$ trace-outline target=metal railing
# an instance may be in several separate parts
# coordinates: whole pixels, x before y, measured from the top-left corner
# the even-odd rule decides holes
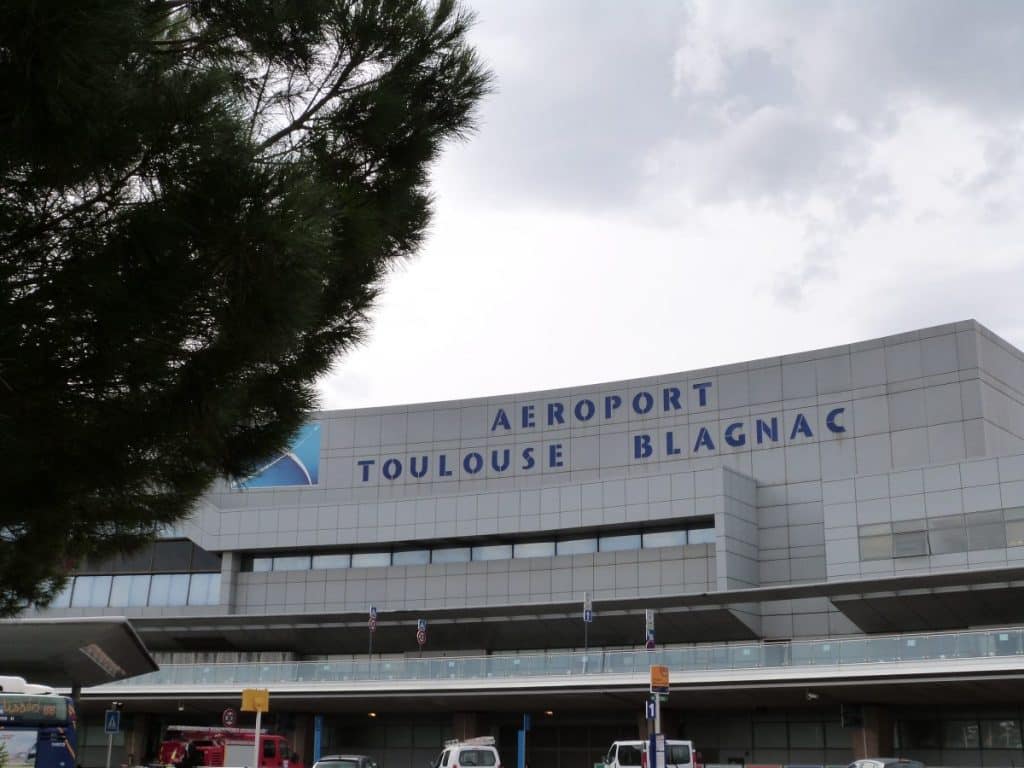
[[[324,661],[188,664],[167,664],[158,671],[102,687],[199,686],[382,681],[480,680],[611,675],[646,675],[651,664],[665,664],[674,672],[774,669],[804,669],[819,666],[833,667],[1024,656],[1024,627],[1003,629],[774,642],[766,641],[665,647],[651,651],[640,649],[616,650],[604,649],[456,657],[353,659]]]

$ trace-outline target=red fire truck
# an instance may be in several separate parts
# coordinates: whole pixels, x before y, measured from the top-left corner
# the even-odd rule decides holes
[[[190,744],[194,745],[202,758],[201,766],[252,766],[255,735],[255,729],[217,727],[191,726],[169,726],[159,750],[159,765],[172,766],[181,763]],[[284,736],[260,732],[259,768],[301,768],[301,766],[288,764],[292,751]]]

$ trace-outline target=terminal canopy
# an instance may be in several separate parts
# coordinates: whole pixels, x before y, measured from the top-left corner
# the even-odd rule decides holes
[[[0,670],[3,674],[20,676],[32,682],[41,682],[55,687],[94,686],[136,676],[157,670],[158,666],[128,620],[122,617],[97,617],[93,618],[13,619],[0,621]]]

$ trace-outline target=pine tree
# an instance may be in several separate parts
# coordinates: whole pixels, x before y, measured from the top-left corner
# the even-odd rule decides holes
[[[465,137],[490,77],[466,39],[472,16],[450,0],[150,0],[76,0],[71,4],[11,0],[0,5],[0,477],[0,616],[50,600],[80,559],[131,550],[185,515],[217,476],[239,477],[285,445],[315,406],[314,381],[364,334],[368,311],[390,266],[417,251],[430,216],[429,168],[447,141]]]

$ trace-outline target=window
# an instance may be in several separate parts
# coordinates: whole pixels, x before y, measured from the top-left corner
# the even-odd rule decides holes
[[[76,578],[71,603],[71,607],[105,607],[108,605],[112,576],[85,576]]]
[[[665,764],[684,765],[690,763],[690,753],[689,748],[685,745],[673,745],[670,744],[666,745],[666,751]]]
[[[497,544],[478,546],[472,548],[471,557],[473,561],[481,561],[511,559],[513,555],[513,549],[511,544]]]
[[[194,545],[192,556],[191,570],[201,572],[220,572],[221,568],[221,560],[220,555],[213,553],[207,551],[197,545]]]
[[[715,531],[713,527],[705,528],[692,528],[688,530],[687,535],[689,544],[713,544],[715,541]]]
[[[273,570],[273,558],[269,557],[254,557],[252,563],[252,568],[253,572],[268,572]]]
[[[421,549],[419,550],[411,550],[395,551],[392,555],[392,565],[398,566],[417,565],[429,565],[431,554],[429,549]]]
[[[273,571],[302,571],[309,570],[310,566],[310,555],[296,555],[294,556],[277,556],[273,558]]]
[[[685,530],[666,531],[650,533],[644,533],[642,536],[642,544],[643,548],[652,548],[676,546],[684,546],[687,542],[687,531]]]
[[[1006,538],[1008,547],[1024,546],[1024,507],[1009,508],[1004,510],[1004,515],[1006,522]]]
[[[821,722],[791,722],[789,725],[790,748],[822,748],[825,746],[824,739],[824,731]]]
[[[979,745],[979,732],[978,723],[973,720],[953,720],[943,723],[943,747],[947,749],[977,749]]]
[[[860,556],[862,560],[887,559],[893,557],[891,527],[889,523],[868,525],[861,526],[859,530]]]
[[[622,535],[601,536],[599,540],[599,551],[614,551],[633,550],[641,548],[641,538],[640,534],[624,534]]]
[[[927,534],[925,530],[901,533],[894,533],[892,542],[893,552],[893,557],[902,557],[926,555],[929,554]]]
[[[266,758],[274,758],[276,754],[276,741],[268,740],[264,741],[263,748],[263,756]]]
[[[982,746],[986,748],[1013,749],[1022,749],[1022,742],[1020,721],[1013,719],[1002,719],[998,720],[981,720]]]
[[[488,767],[496,765],[495,753],[491,750],[475,749],[461,749],[459,755],[458,761],[461,766],[474,767]]]
[[[166,540],[155,542],[153,549],[153,556],[152,571],[157,572],[183,572],[189,570],[191,561],[193,546],[192,542],[187,540]]]
[[[388,566],[391,562],[391,554],[388,552],[367,552],[363,553],[353,553],[351,560],[351,564],[353,568]]]
[[[188,598],[188,605],[217,605],[220,601],[220,573],[200,573],[191,575]]]
[[[787,748],[787,724],[784,722],[762,722],[760,723],[754,723],[754,744],[756,748],[764,748],[768,747]]]
[[[469,547],[453,547],[433,550],[431,559],[432,563],[444,563],[469,562],[471,555],[471,551]]]
[[[147,574],[139,574],[135,575],[113,576],[109,605],[113,607],[139,607],[147,605],[151,576]]]
[[[74,578],[69,578],[65,586],[54,598],[48,607],[59,608],[65,608],[70,606],[72,593],[74,585]]]
[[[147,572],[151,570],[154,546],[150,545],[139,551],[129,554],[117,554],[106,561],[97,565],[96,570],[101,572],[120,573]]]
[[[582,538],[559,541],[556,544],[556,551],[558,555],[564,555],[587,554],[596,552],[598,543],[596,538]]]
[[[1000,549],[1006,547],[1006,529],[1004,524],[1002,509],[971,513],[966,516],[969,551],[975,551],[989,549]]]
[[[514,558],[520,558],[543,557],[550,557],[555,555],[555,541],[546,541],[544,542],[530,542],[518,543],[514,545]]]
[[[932,554],[940,554],[962,552],[967,552],[967,539],[963,521],[963,515],[952,515],[928,520],[929,532],[929,546]]]
[[[149,606],[178,606],[187,604],[189,581],[189,574],[160,574],[152,576],[150,591]]]
[[[618,748],[618,762],[620,766],[641,766],[641,749],[637,746],[622,744]]]
[[[315,555],[312,559],[312,568],[316,570],[349,568],[351,565],[351,555],[347,554],[327,554],[325,555]]]

